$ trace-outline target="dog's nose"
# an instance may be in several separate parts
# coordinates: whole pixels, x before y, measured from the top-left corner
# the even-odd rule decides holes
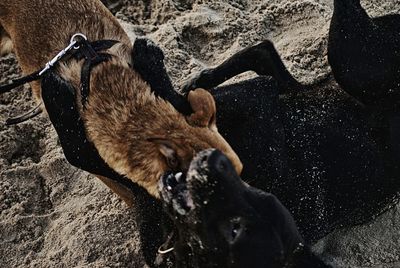
[[[206,149],[208,150],[201,151],[196,157],[194,162],[196,163],[197,167],[202,167],[219,175],[228,175],[237,174],[234,167],[232,163],[226,155],[220,151],[216,149]]]
[[[221,152],[217,150],[214,150],[209,154],[208,159],[208,166],[215,171],[220,174],[225,174],[230,173],[235,170],[230,160]]]

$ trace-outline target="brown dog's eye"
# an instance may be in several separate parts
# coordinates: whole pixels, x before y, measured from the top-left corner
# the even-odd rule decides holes
[[[169,156],[171,157],[167,157],[167,163],[170,168],[173,169],[173,170],[178,168],[178,165],[179,163],[176,157],[174,156]]]

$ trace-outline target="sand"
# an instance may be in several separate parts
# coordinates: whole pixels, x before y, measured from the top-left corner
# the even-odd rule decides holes
[[[135,221],[135,208],[130,209],[104,185],[92,176],[69,165],[64,158],[55,133],[48,119],[42,116],[20,125],[9,127],[0,124],[0,267],[144,267]],[[330,71],[326,58],[327,36],[333,4],[333,0],[167,0],[119,1],[106,1],[133,39],[137,36],[146,36],[162,47],[166,55],[166,65],[175,85],[179,87],[193,74],[206,67],[216,65],[240,49],[267,38],[274,42],[286,65],[296,78],[305,83],[312,83],[326,76]],[[400,267],[400,204],[371,222],[355,227],[336,231],[316,244],[313,249],[329,262],[338,267]],[[31,94],[28,86],[0,96],[0,122],[33,106]],[[393,0],[371,0],[362,2],[372,17],[390,13],[400,13],[400,2]],[[9,55],[0,58],[0,84],[19,76],[20,72],[14,56]],[[247,73],[232,81],[250,77],[255,74]]]

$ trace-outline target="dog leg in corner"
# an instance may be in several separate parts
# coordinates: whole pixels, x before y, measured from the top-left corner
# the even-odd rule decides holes
[[[220,65],[214,68],[203,70],[186,84],[183,89],[183,92],[187,93],[189,91],[198,88],[203,88],[210,89],[241,73],[248,71],[254,71],[259,75],[272,76],[277,81],[279,88],[283,91],[297,89],[304,87],[290,74],[284,65],[278,53],[273,45],[270,41],[266,40],[252,47],[247,48],[235,54]]]

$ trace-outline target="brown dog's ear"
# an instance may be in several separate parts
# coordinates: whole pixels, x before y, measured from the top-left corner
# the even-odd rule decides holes
[[[168,166],[173,170],[179,167],[179,161],[177,155],[177,148],[176,144],[172,141],[167,139],[161,138],[151,138],[147,140],[154,143],[157,145],[160,152],[165,158]]]
[[[216,106],[215,101],[213,97],[209,92],[204,89],[199,88],[189,92],[188,96],[188,100],[194,113],[186,117],[187,122],[192,125],[200,127],[207,127],[213,130],[216,130]]]

